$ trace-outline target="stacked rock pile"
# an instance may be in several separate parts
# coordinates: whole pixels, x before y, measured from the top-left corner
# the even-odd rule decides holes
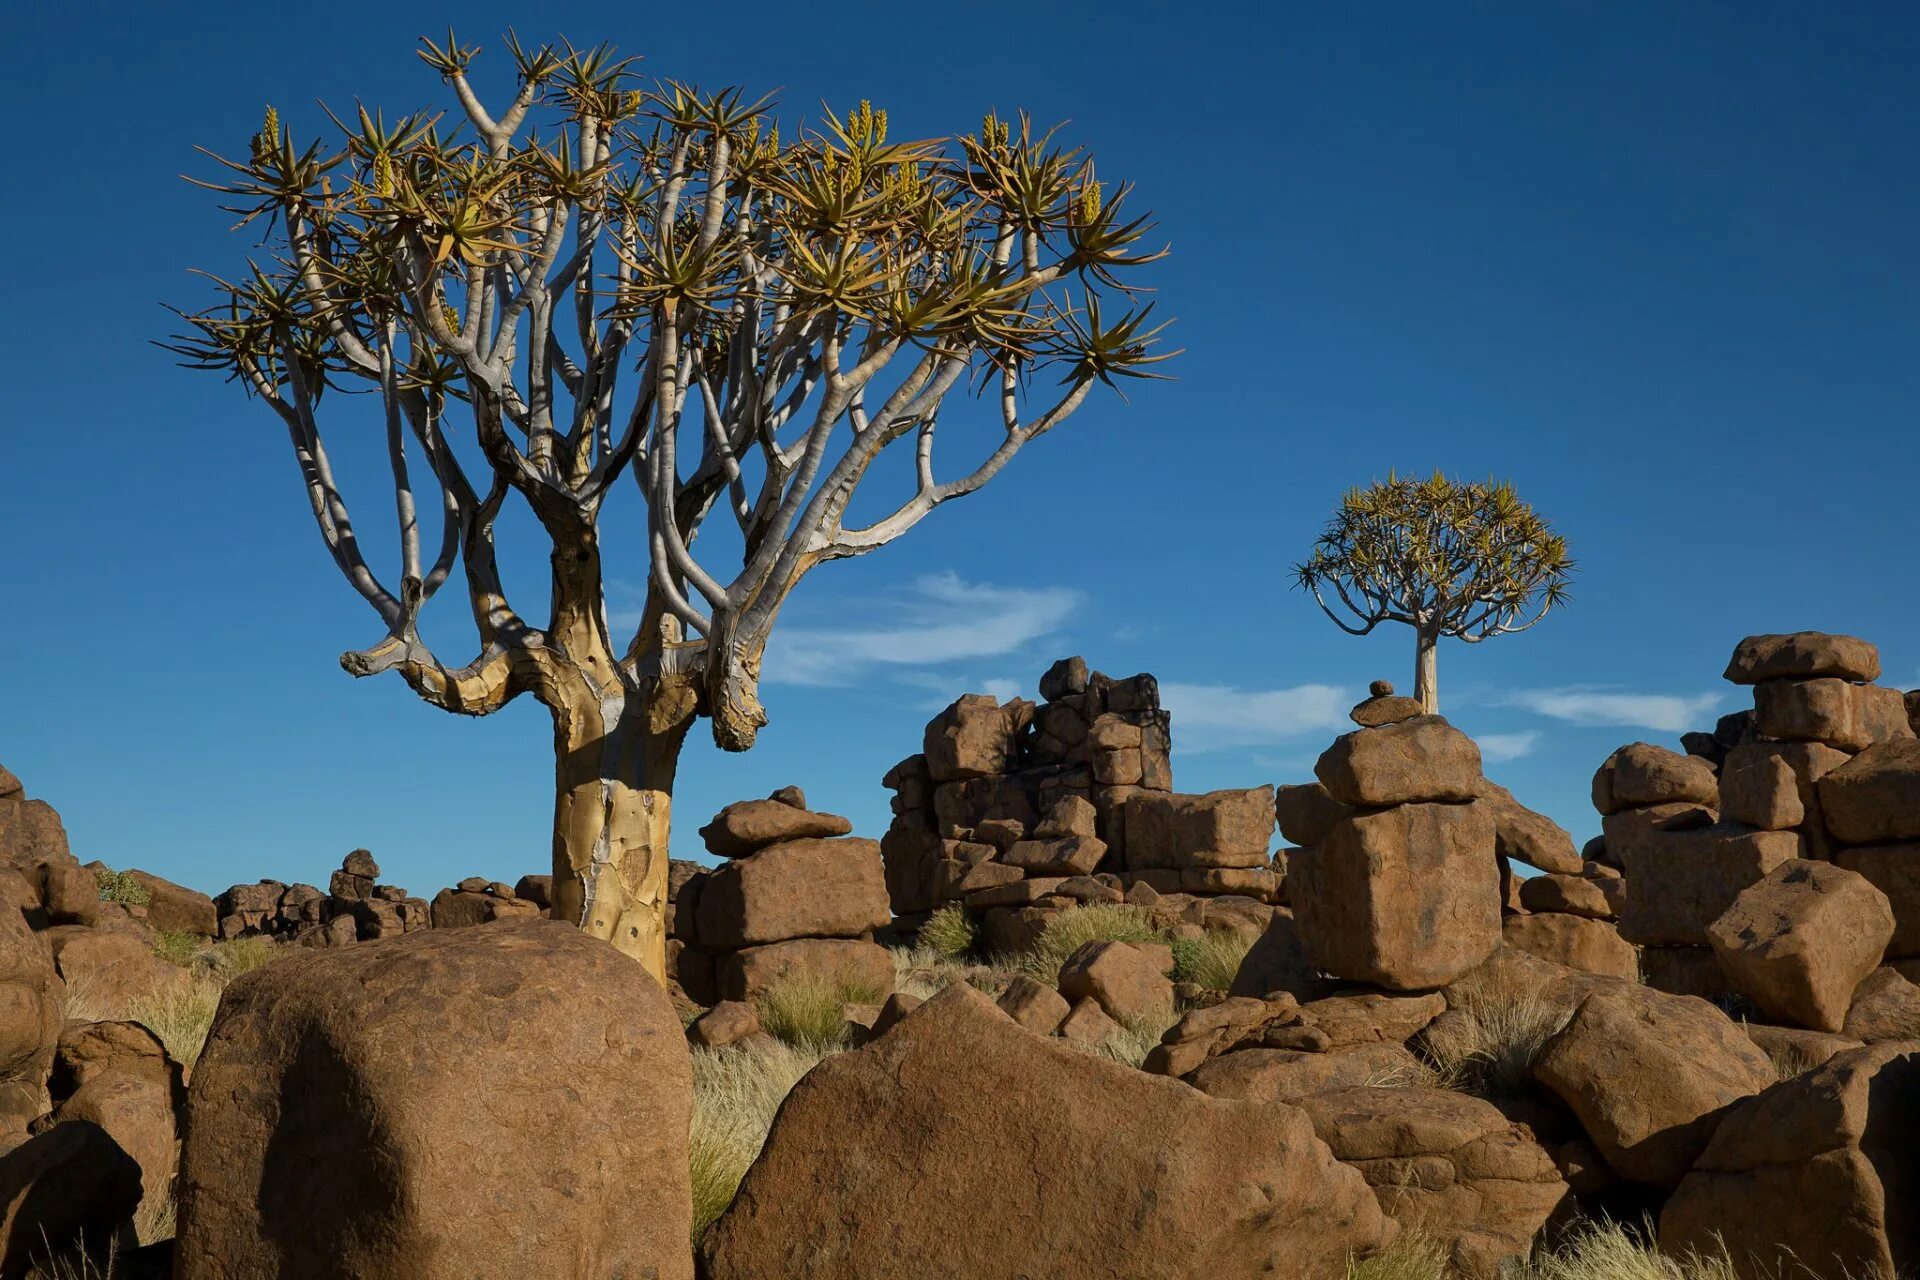
[[[1056,662],[1040,680],[1042,704],[967,694],[927,724],[921,752],[900,762],[885,775],[895,817],[882,843],[893,910],[911,928],[938,906],[957,902],[981,916],[990,948],[1021,951],[1054,913],[1077,905],[1128,901],[1184,909],[1194,898],[1235,897],[1268,904],[1280,900],[1283,888],[1269,853],[1273,830],[1270,787],[1189,795],[1172,792],[1170,720],[1151,674],[1115,681],[1075,657]]]
[[[331,874],[326,892],[305,883],[286,884],[270,879],[231,887],[213,899],[218,916],[218,936],[223,939],[265,935],[316,947],[336,946],[397,935],[434,924],[428,903],[399,887],[377,883],[380,868],[368,850],[358,848],[346,855],[340,868]]]
[[[688,997],[701,1005],[750,1000],[781,979],[812,978],[868,993],[875,1002],[894,990],[894,969],[890,953],[872,938],[892,921],[879,842],[850,835],[851,823],[843,817],[810,811],[798,787],[785,787],[768,798],[729,804],[700,832],[708,850],[725,861],[717,868],[685,870],[685,863],[674,865],[669,883],[673,912],[673,944],[669,947],[671,971]]]

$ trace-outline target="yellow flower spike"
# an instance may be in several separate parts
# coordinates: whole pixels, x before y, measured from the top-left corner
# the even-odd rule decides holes
[[[383,150],[375,154],[373,167],[374,189],[376,195],[382,198],[390,198],[394,192],[391,154]]]
[[[280,123],[276,108],[270,104],[266,106],[262,134],[269,146],[278,146],[280,139]]]
[[[447,329],[453,332],[459,332],[461,328],[461,319],[456,309],[449,304],[442,303],[440,309],[443,323]]]

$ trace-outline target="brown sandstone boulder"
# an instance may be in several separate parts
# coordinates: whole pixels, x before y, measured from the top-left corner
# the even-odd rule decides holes
[[[75,1249],[83,1250],[103,1267],[113,1248],[132,1244],[131,1218],[141,1197],[141,1172],[137,1163],[98,1125],[77,1121],[54,1126],[0,1156],[0,1275],[10,1280],[28,1275],[34,1262]]]
[[[138,869],[126,872],[127,877],[141,885],[149,893],[148,922],[155,930],[187,933],[210,938],[218,932],[218,919],[212,898]]]
[[[1640,949],[1641,974],[1644,984],[1652,989],[1672,995],[1693,996],[1724,1005],[1737,995],[1709,945],[1683,947],[1647,946]]]
[[[1139,1021],[1173,1007],[1173,985],[1168,975],[1172,959],[1166,948],[1111,941],[1095,941],[1084,944],[1069,956],[1059,971],[1059,993],[1070,1003],[1092,998],[1113,1019],[1123,1024]]]
[[[703,946],[718,948],[750,946],[803,937],[854,937],[889,924],[891,912],[878,843],[870,839],[850,838],[793,840],[729,862],[714,870],[702,888],[697,910],[698,932]]]
[[[179,1156],[179,1128],[186,1100],[183,1068],[170,1058],[158,1037],[141,1024],[123,1021],[70,1024],[61,1037],[52,1082],[53,1110],[34,1121],[29,1132],[37,1134],[61,1124],[84,1123],[98,1126],[140,1167],[141,1209],[156,1215],[172,1201]]]
[[[1466,1280],[1495,1280],[1509,1260],[1529,1256],[1537,1234],[1568,1199],[1569,1190],[1551,1158],[1524,1125],[1514,1123],[1485,1100],[1437,1088],[1362,1087],[1304,1096],[1297,1104],[1338,1160],[1361,1171],[1390,1218],[1444,1247],[1454,1273]]]
[[[1438,716],[1421,716],[1391,725],[1341,735],[1317,760],[1314,773],[1334,800],[1350,806],[1368,808],[1413,803],[1471,801],[1479,794],[1483,782],[1479,750],[1469,737]]]
[[[119,1017],[136,1001],[166,993],[182,991],[191,983],[186,971],[158,957],[148,939],[139,934],[83,928],[58,939],[53,952],[58,969],[69,990],[83,995],[88,1007],[110,1017]]]
[[[1845,843],[1868,845],[1920,839],[1920,741],[1906,740],[1873,745],[1819,778],[1818,791],[1827,826],[1836,838]]]
[[[1519,886],[1519,901],[1528,912],[1552,912],[1582,916],[1597,920],[1611,920],[1617,911],[1606,888],[1600,880],[1579,874],[1546,874],[1521,880]]]
[[[917,1280],[1033,1276],[1056,1280],[1165,1280],[1264,1275],[1330,1280],[1345,1276],[1347,1257],[1383,1244],[1390,1228],[1360,1176],[1334,1162],[1298,1110],[1218,1101],[1169,1079],[1132,1070],[1028,1034],[969,986],[954,983],[862,1050],[828,1058],[790,1093],[733,1206],[701,1243],[711,1280],[896,1280],[906,1267]]]
[[[1830,677],[1851,681],[1871,681],[1879,678],[1881,667],[1877,646],[1855,637],[1808,631],[1799,633],[1755,635],[1744,638],[1735,649],[1723,677],[1736,684],[1755,684],[1772,679]]]
[[[1825,1063],[1838,1054],[1863,1047],[1863,1042],[1844,1036],[1797,1028],[1779,1027],[1755,1023],[1742,1023],[1742,1029],[1755,1044],[1767,1054],[1782,1077],[1801,1074]]]
[[[421,931],[252,971],[228,987],[190,1095],[176,1254],[177,1280],[240,1280],[268,1273],[284,1278],[352,1275],[364,1280],[465,1280],[478,1275],[690,1276],[687,1145],[692,1086],[685,1041],[666,994],[630,959],[562,922],[535,920],[479,929]]]
[[[64,1019],[64,986],[47,948],[16,913],[0,912],[0,1081],[26,1082],[36,1097],[50,1067]]]
[[[1410,1084],[1428,1077],[1423,1064],[1402,1045],[1373,1041],[1334,1051],[1311,1051],[1270,1048],[1241,1048],[1210,1058],[1186,1077],[1193,1087],[1214,1097],[1273,1103],[1293,1102],[1313,1094],[1352,1087]]]
[[[1317,848],[1299,850],[1289,864],[1289,892],[1301,938],[1318,967],[1331,975],[1403,991],[1442,986],[1482,962],[1500,941],[1501,893],[1492,815],[1479,804],[1418,804],[1356,815],[1341,821]],[[1362,733],[1395,733],[1396,728]]]
[[[816,813],[774,798],[736,802],[726,806],[699,832],[708,850],[717,856],[725,858],[745,857],[771,845],[794,840],[848,835],[853,829],[849,819],[828,813]]]
[[[927,770],[935,783],[1005,774],[1012,749],[1012,726],[1005,711],[992,696],[975,694],[961,697],[927,724],[923,742]]]
[[[1585,997],[1566,1026],[1548,1042],[1531,1066],[1531,1076],[1570,1108],[1614,1172],[1631,1181],[1669,1188],[1677,1185],[1706,1144],[1726,1107],[1765,1088],[1775,1077],[1768,1059],[1725,1014],[1707,1002],[1618,983],[1597,988]]]
[[[1861,876],[1887,897],[1895,923],[1894,933],[1887,946],[1886,955],[1891,958],[1920,957],[1920,841],[1897,844],[1843,848],[1836,851],[1832,860],[1838,865]]]
[[[1506,945],[1573,970],[1634,980],[1638,977],[1638,953],[1611,922],[1569,914],[1543,913],[1505,917],[1501,934]]]
[[[1060,1038],[1092,1048],[1099,1048],[1123,1030],[1121,1024],[1109,1016],[1093,998],[1087,997],[1076,1002],[1059,1024],[1056,1033]]]
[[[1405,1044],[1447,1009],[1445,999],[1437,991],[1408,997],[1365,991],[1357,994],[1324,997],[1299,1005],[1300,1022],[1320,1032],[1326,1049],[1336,1050],[1367,1043]]]
[[[1708,1251],[1725,1242],[1741,1280],[1766,1280],[1789,1269],[1825,1276],[1895,1276],[1920,1265],[1920,1149],[1912,1139],[1920,1130],[1920,1044],[1885,1044],[1841,1053],[1813,1071],[1782,1081],[1731,1110],[1660,1216],[1660,1244],[1666,1252]]]
[[[1602,765],[1593,780],[1592,795],[1595,808],[1605,817],[1627,809],[1672,804],[1718,805],[1718,784],[1713,770],[1701,760],[1646,743],[1633,743],[1616,750]]]
[[[1755,686],[1756,729],[1763,737],[1791,741],[1818,741],[1845,751],[1857,752],[1876,743],[1898,740],[1914,741],[1914,734],[1908,722],[1901,694],[1895,690],[1829,678],[1771,680]]]
[[[1319,980],[1319,973],[1304,945],[1293,913],[1290,909],[1278,908],[1273,910],[1268,924],[1249,949],[1229,989],[1229,995],[1259,999],[1276,992],[1300,993],[1311,989]]]
[[[1793,860],[1782,864],[1740,894],[1708,930],[1708,940],[1732,986],[1773,1019],[1829,1033],[1842,1028],[1858,984],[1879,965],[1895,925],[1887,898],[1862,876],[1827,863]]]
[[[1351,814],[1352,808],[1333,799],[1322,784],[1315,782],[1306,784],[1282,785],[1275,788],[1275,809],[1278,828],[1283,839],[1293,846],[1316,846],[1332,829],[1334,825]]]
[[[751,1001],[777,982],[789,979],[812,979],[835,982],[879,1001],[894,989],[895,971],[892,957],[885,947],[860,939],[802,938],[720,953],[714,961],[715,985],[720,999]]]
[[[501,920],[538,918],[542,911],[536,904],[486,890],[455,887],[443,889],[433,897],[430,907],[431,928],[440,929],[470,927]],[[358,930],[351,930],[342,941],[349,942],[356,940]]]
[[[1038,1035],[1053,1035],[1070,1013],[1069,1001],[1058,991],[1026,975],[1017,975],[996,1002],[998,1007],[1016,1022]]]
[[[1707,944],[1707,930],[1742,891],[1803,851],[1800,837],[1794,832],[1761,831],[1724,821],[1708,826],[1658,832],[1625,848],[1625,869],[1628,892],[1620,920],[1620,936],[1639,945],[1695,946]]]
[[[1580,874],[1584,864],[1568,833],[1546,817],[1521,805],[1506,788],[1482,779],[1478,803],[1487,806],[1494,819],[1497,853],[1549,873]]]
[[[1004,862],[1033,876],[1085,876],[1091,874],[1100,864],[1107,852],[1107,845],[1095,836],[1070,836],[1056,839],[1021,840],[1014,843],[1001,855]]]
[[[689,1043],[706,1048],[719,1048],[734,1044],[763,1031],[754,1005],[743,1001],[722,1001],[713,1006],[688,1025],[686,1033]]]
[[[1415,698],[1392,695],[1375,695],[1352,707],[1349,713],[1350,720],[1363,727],[1377,727],[1399,723],[1424,714],[1424,706]]]
[[[1842,1030],[1844,1035],[1869,1044],[1920,1039],[1920,987],[1890,966],[1882,966],[1867,976],[1856,990]]]
[[[1217,867],[1261,867],[1267,865],[1275,818],[1272,788],[1265,786],[1240,790],[1224,790],[1201,794],[1141,791],[1126,803],[1126,867],[1131,870],[1196,866]]]

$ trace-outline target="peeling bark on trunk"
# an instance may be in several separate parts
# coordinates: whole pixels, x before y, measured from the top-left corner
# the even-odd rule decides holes
[[[1437,649],[1438,635],[1423,630],[1417,632],[1417,652],[1414,696],[1421,704],[1425,714],[1438,714],[1437,675]]]

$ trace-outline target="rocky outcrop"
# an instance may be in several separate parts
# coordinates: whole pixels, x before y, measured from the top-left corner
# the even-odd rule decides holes
[[[181,1280],[220,1280],[257,1273],[261,1260],[356,1275],[366,1280],[549,1274],[557,1263],[580,1274],[690,1277],[687,1147],[691,1084],[684,1038],[665,994],[633,961],[563,923],[535,920],[475,929],[437,930],[330,951],[241,975],[228,989],[194,1078],[182,1167],[176,1274]]]
[[[1895,926],[1888,898],[1860,875],[1829,863],[1795,860],[1784,863],[1743,891],[1707,931],[1719,965],[1733,987],[1775,1021],[1835,1034],[1843,1028],[1857,986],[1879,966]]]
[[[436,924],[434,906],[399,887],[377,883],[380,869],[369,851],[357,848],[346,855],[340,868],[330,874],[327,892],[305,883],[288,884],[269,879],[230,887],[212,900],[217,922],[217,936],[224,939],[264,935],[319,948],[392,937]],[[483,878],[471,878],[435,898],[449,900],[441,912],[448,926],[472,924],[491,917],[483,904],[475,905],[469,898],[453,899],[459,893],[502,896]],[[513,891],[501,885],[505,899],[513,899]]]
[[[827,1059],[794,1087],[733,1205],[701,1245],[711,1280],[894,1280],[905,1260],[920,1280],[1032,1275],[1058,1280],[1282,1274],[1302,1280],[1338,1280],[1350,1258],[1384,1243],[1391,1229],[1361,1176],[1336,1162],[1295,1108],[1225,1102],[1032,1035],[966,984],[954,984],[912,1012],[864,1049]],[[1008,1142],[1040,1122],[1044,1141]]]

